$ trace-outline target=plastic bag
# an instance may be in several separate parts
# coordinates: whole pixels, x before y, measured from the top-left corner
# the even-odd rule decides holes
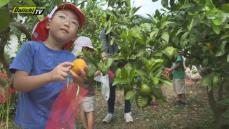
[[[108,101],[110,93],[109,81],[109,77],[107,73],[106,75],[102,76],[102,75],[97,76],[93,79],[96,81],[101,82],[101,93],[103,97],[106,101]]]

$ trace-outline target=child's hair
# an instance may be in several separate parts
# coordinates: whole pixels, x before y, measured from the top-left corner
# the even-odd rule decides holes
[[[49,31],[46,27],[47,24],[49,20],[50,19],[54,16],[55,12],[59,11],[60,10],[69,10],[73,12],[78,18],[80,27],[82,27],[84,25],[85,21],[85,17],[84,15],[79,8],[77,8],[74,4],[70,3],[64,3],[60,5],[55,7],[50,13],[51,14],[47,14],[49,15],[47,16],[42,20],[37,23],[33,29],[32,34],[32,40],[35,41],[41,41],[41,42],[45,41],[48,37]],[[71,48],[74,41],[70,41],[70,42],[65,44],[64,48],[67,49]]]

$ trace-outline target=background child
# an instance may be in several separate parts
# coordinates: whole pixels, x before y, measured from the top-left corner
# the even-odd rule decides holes
[[[184,59],[183,57],[185,53],[183,52],[185,51],[180,51],[178,55],[177,54],[176,59],[174,63],[173,64],[172,68],[168,69],[167,74],[168,77],[172,72],[173,82],[173,87],[174,91],[177,96],[177,100],[176,104],[180,105],[184,105],[188,104],[186,102],[186,98],[185,94],[186,90],[185,81],[185,72]]]
[[[73,4],[65,3],[53,9],[51,13],[36,25],[34,29],[32,39],[35,41],[29,41],[23,44],[23,45],[10,66],[10,70],[15,73],[14,80],[14,84],[15,88],[19,91],[19,96],[17,105],[16,112],[15,122],[18,127],[25,129],[43,129],[45,128],[49,113],[53,103],[60,91],[64,87],[66,78],[68,75],[72,66],[72,62],[76,57],[72,53],[65,50],[67,46],[72,44],[72,42],[76,39],[76,35],[79,28],[84,24],[85,18],[83,13]],[[74,78],[80,86],[83,82],[83,78],[85,78],[85,72],[81,71],[80,75],[72,74]]]
[[[80,57],[87,61],[88,67],[88,77],[84,82],[83,87],[87,89],[88,92],[86,97],[84,98],[83,99],[81,103],[81,109],[80,116],[84,126],[87,129],[94,129],[94,122],[95,117],[94,113],[95,107],[95,90],[94,75],[96,69],[95,66],[90,63],[90,60],[88,60],[86,55],[88,54],[92,54],[93,50],[94,52],[94,48],[90,39],[90,38],[82,36],[78,37],[74,44],[75,44],[74,48],[73,53],[79,55],[83,55]]]

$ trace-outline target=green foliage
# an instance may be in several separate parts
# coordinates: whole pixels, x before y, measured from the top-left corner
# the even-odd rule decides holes
[[[9,0],[1,0],[0,3],[0,8],[9,3]]]
[[[151,98],[147,96],[142,96],[138,95],[140,96],[136,96],[136,100],[135,98],[137,106],[141,108],[144,108],[149,105],[149,104],[151,100]]]
[[[136,92],[132,91],[128,91],[125,96],[125,100],[130,100],[134,98],[136,94]]]
[[[0,16],[1,21],[0,24],[0,32],[6,29],[7,27],[8,29],[10,18],[10,16],[8,11],[7,8],[3,7],[1,8],[0,9],[0,13],[1,11]]]

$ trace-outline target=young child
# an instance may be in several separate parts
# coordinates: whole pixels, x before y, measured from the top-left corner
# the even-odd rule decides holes
[[[81,86],[86,75],[83,69],[78,76],[70,71],[72,66],[72,62],[76,57],[75,55],[64,49],[72,44],[76,37],[77,32],[80,27],[84,24],[85,18],[83,13],[73,4],[65,3],[61,5],[54,8],[51,13],[36,25],[34,29],[32,39],[35,41],[29,41],[23,44],[23,45],[10,66],[10,70],[15,73],[14,80],[14,84],[15,88],[19,91],[19,95],[18,100],[16,111],[15,122],[18,127],[25,129],[45,129],[46,124],[50,110],[54,101],[59,94],[60,90],[64,88],[66,78],[70,72],[75,80]]]
[[[88,92],[85,98],[84,97],[81,103],[81,108],[80,117],[84,126],[85,129],[94,129],[94,119],[95,101],[95,87],[93,82],[94,74],[96,69],[94,65],[94,67],[86,57],[86,54],[93,54],[90,52],[94,51],[94,47],[92,45],[90,38],[82,36],[81,36],[79,37],[78,37],[74,44],[75,44],[73,52],[75,54],[77,53],[79,56],[81,52],[81,58],[82,58],[87,61],[89,71],[88,73],[88,77],[84,82],[84,83],[83,87],[87,89]]]
[[[168,76],[172,73],[173,79],[173,87],[174,93],[175,93],[177,97],[177,101],[176,104],[179,105],[183,106],[187,105],[185,93],[186,93],[185,78],[185,71],[184,60],[183,56],[185,56],[185,55],[184,51],[180,51],[178,55],[177,54],[176,59],[174,63],[173,64],[172,68],[168,69],[166,73],[167,77]]]

